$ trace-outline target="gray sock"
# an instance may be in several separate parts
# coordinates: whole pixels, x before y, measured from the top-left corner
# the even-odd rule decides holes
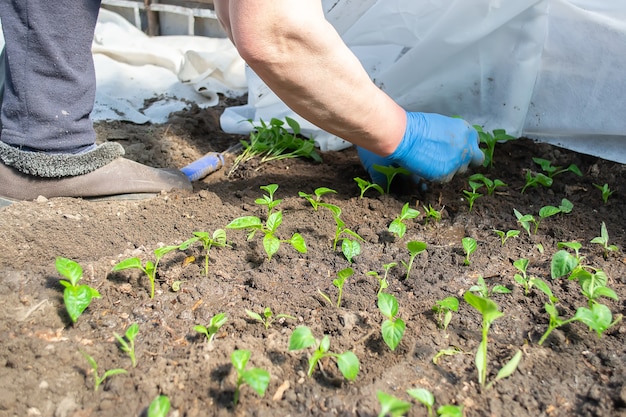
[[[122,146],[115,142],[106,142],[87,152],[78,154],[49,154],[38,152],[25,151],[0,142],[0,160],[5,164],[12,167],[25,174],[41,177],[50,178],[54,178],[83,175],[93,171],[106,165],[116,159],[124,155],[124,150]]]

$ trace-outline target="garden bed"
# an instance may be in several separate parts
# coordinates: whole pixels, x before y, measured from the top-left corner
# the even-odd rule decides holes
[[[64,198],[18,203],[0,210],[0,235],[4,243],[0,259],[0,416],[139,416],[159,393],[168,396],[173,406],[169,416],[375,416],[379,414],[378,390],[413,403],[410,416],[426,415],[426,408],[405,393],[409,388],[426,388],[434,394],[437,405],[462,405],[466,416],[626,416],[626,324],[618,323],[600,336],[578,321],[556,329],[541,346],[537,343],[548,327],[547,296],[534,287],[528,296],[514,279],[516,259],[529,259],[528,274],[546,281],[554,294],[561,317],[568,318],[588,303],[576,281],[551,277],[551,261],[559,242],[579,241],[585,264],[603,270],[619,299],[599,298],[616,315],[625,313],[626,257],[626,218],[623,214],[626,171],[622,165],[522,139],[496,145],[493,168],[478,169],[489,178],[501,180],[508,185],[475,200],[472,212],[462,190],[469,190],[467,175],[459,175],[447,184],[403,188],[385,196],[370,189],[362,199],[353,177],[367,178],[353,149],[323,153],[323,163],[292,159],[260,165],[252,161],[227,178],[225,168],[195,184],[194,192],[169,192],[144,201],[86,201]],[[130,158],[158,167],[182,167],[207,152],[224,150],[241,139],[219,131],[219,109],[193,109],[173,115],[167,125],[139,126],[117,122],[97,124],[99,139],[120,141]],[[241,216],[265,217],[266,209],[254,203],[265,193],[259,187],[274,183],[284,218],[277,235],[285,240],[297,231],[305,239],[308,251],[301,254],[284,242],[269,262],[258,235],[248,242],[245,231],[226,229],[229,248],[211,248],[208,278],[203,272],[204,260],[200,245],[166,254],[159,264],[155,298],[149,298],[150,283],[139,270],[112,271],[113,265],[130,256],[152,261],[156,247],[181,244],[197,231],[213,232]],[[512,292],[490,296],[504,314],[493,322],[488,337],[488,382],[519,349],[523,352],[518,370],[489,389],[481,388],[473,360],[481,338],[481,315],[462,299],[465,292],[482,276],[489,288],[502,284]],[[324,359],[309,378],[307,358],[314,350],[288,351],[289,339],[296,326],[308,326],[318,338],[329,335],[331,352],[352,351],[360,360],[360,372],[353,382],[346,381],[332,360]],[[77,261],[84,270],[83,282],[97,289],[103,297],[95,299],[73,326],[65,310],[54,258],[61,256]],[[337,190],[322,199],[341,208],[344,224],[364,239],[351,265],[340,251],[332,249],[336,223],[328,209],[315,211],[298,192],[312,193],[317,186]],[[395,352],[380,337],[383,318],[377,306],[378,279],[368,271],[384,272],[383,266],[392,262],[386,292],[395,296],[407,330]],[[249,366],[267,369],[272,377],[263,399],[245,385],[237,408],[232,404],[236,377],[229,358],[236,348],[252,351]],[[530,188],[521,194],[527,170],[542,172],[531,157],[542,157],[559,166],[578,165],[583,177],[568,172],[555,176],[551,187]],[[514,210],[537,217],[540,207],[560,204],[564,197],[573,203],[573,211],[543,219],[535,232],[527,233],[517,221]],[[137,366],[133,368],[127,355],[120,350],[113,333],[123,334],[132,323],[140,325],[136,340]],[[432,308],[436,301],[453,296],[461,301],[446,331],[440,328]],[[387,229],[407,202],[422,215],[406,221],[407,232],[401,239]],[[222,311],[229,317],[211,343],[193,329]],[[124,367],[128,374],[111,376],[94,392],[93,373],[81,350],[96,359],[100,371]],[[319,290],[336,300],[337,290],[332,283],[339,271],[349,266],[355,273],[346,281],[340,308],[325,301]],[[246,309],[261,313],[265,307],[297,318],[277,320],[268,329],[248,316]],[[407,242],[424,241],[428,249],[416,256],[408,277],[402,263],[409,260]],[[610,243],[620,247],[605,257],[601,245],[589,242],[600,235],[602,221],[606,224]],[[466,236],[475,239],[478,245],[467,266],[461,240]],[[595,184],[608,184],[614,192],[605,205]],[[503,244],[494,230],[521,230]],[[426,219],[424,205],[441,212],[442,220]],[[432,359],[439,351],[458,348],[459,354]]]

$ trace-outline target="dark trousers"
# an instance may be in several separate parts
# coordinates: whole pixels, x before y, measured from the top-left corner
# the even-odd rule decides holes
[[[74,152],[94,144],[95,134],[90,116],[94,103],[96,86],[94,66],[91,52],[94,30],[100,6],[100,0],[0,0],[0,17],[5,40],[4,62],[5,80],[1,112],[2,131],[0,137],[3,142],[23,149],[53,153]]]

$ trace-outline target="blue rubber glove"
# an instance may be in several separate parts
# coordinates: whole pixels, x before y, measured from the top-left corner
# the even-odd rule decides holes
[[[407,112],[407,124],[404,136],[395,151],[387,157],[382,157],[357,146],[358,153],[362,163],[370,175],[373,181],[379,184],[386,184],[386,177],[374,169],[374,165],[393,166],[402,167],[410,171],[413,177],[436,182],[449,182],[455,174],[464,172],[470,164],[474,166],[480,166],[484,159],[484,154],[479,148],[479,139],[476,130],[464,120],[431,113]]]

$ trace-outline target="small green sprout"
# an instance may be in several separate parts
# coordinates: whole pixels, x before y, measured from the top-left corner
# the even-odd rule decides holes
[[[518,222],[522,227],[528,234],[529,237],[531,234],[531,224],[536,225],[534,226],[538,227],[538,224],[536,220],[533,215],[529,214],[523,215],[516,209],[514,209],[514,213],[516,217]]]
[[[101,296],[97,290],[87,285],[79,285],[78,283],[84,274],[82,268],[76,261],[61,257],[57,257],[55,261],[55,266],[57,270],[63,277],[59,282],[64,288],[63,296],[65,306],[72,323],[75,323],[80,316],[89,305],[94,298],[100,298]]]
[[[392,182],[396,175],[410,175],[411,173],[406,169],[401,167],[387,166],[383,166],[374,164],[373,167],[374,170],[383,174],[386,178],[386,193],[389,194],[390,192]]]
[[[377,296],[383,292],[389,285],[387,278],[389,270],[393,267],[397,266],[397,262],[392,262],[384,265],[383,264],[384,274],[382,278],[376,271],[370,271],[365,275],[371,276],[375,276],[378,280],[379,284],[379,288],[377,294]]]
[[[475,295],[470,291],[464,292],[464,299],[482,315],[482,337],[475,356],[475,363],[478,373],[478,380],[482,388],[489,388],[496,382],[513,374],[518,366],[522,356],[521,350],[518,350],[511,360],[501,368],[493,381],[486,386],[488,355],[487,357],[488,337],[488,332],[492,323],[504,314],[499,311],[497,304],[488,298]]]
[[[210,344],[219,330],[227,321],[228,319],[225,313],[222,312],[215,315],[211,318],[208,326],[198,325],[194,326],[194,330],[199,333],[205,335]]]
[[[441,220],[442,216],[441,211],[444,209],[440,210],[437,210],[433,208],[431,204],[429,204],[427,208],[424,204],[423,207],[425,211],[425,221],[427,225],[429,220],[429,219],[433,219],[435,223],[437,223]]]
[[[446,349],[439,350],[433,357],[432,360],[433,364],[437,365],[439,360],[442,356],[452,356],[460,354],[469,354],[456,346],[453,346],[453,347]]]
[[[274,199],[274,195],[279,186],[276,184],[270,184],[268,185],[260,186],[260,189],[269,193],[261,198],[255,199],[255,203],[258,205],[267,207],[268,217],[272,213],[274,208],[278,206],[283,200],[281,199]]]
[[[445,298],[441,300],[436,301],[435,305],[432,307],[432,311],[436,314],[437,322],[438,327],[445,331],[451,321],[453,312],[457,312],[459,305],[459,300],[455,297],[451,296]]]
[[[112,271],[119,271],[129,269],[138,269],[144,272],[145,275],[149,278],[151,290],[150,291],[150,298],[154,298],[156,277],[158,265],[163,256],[172,251],[179,249],[179,246],[163,246],[165,247],[158,248],[154,250],[155,259],[154,263],[151,261],[146,261],[145,265],[143,265],[140,259],[136,257],[124,259],[113,267]]]
[[[375,190],[379,192],[381,196],[385,193],[382,187],[379,185],[363,179],[359,177],[355,177],[354,180],[357,184],[360,190],[360,194],[359,197],[360,199],[364,198],[364,196],[365,192],[369,190],[370,188]]]
[[[470,264],[470,256],[475,252],[477,248],[477,244],[476,240],[470,237],[465,237],[463,238],[462,239],[462,246],[465,254],[464,265],[469,266]]]
[[[348,239],[347,238],[342,240],[341,249],[343,254],[348,261],[348,262],[353,263],[353,258],[361,253],[361,247],[360,243],[356,240]]]
[[[245,216],[237,218],[227,225],[226,228],[238,230],[245,229],[249,230],[248,240],[253,239],[257,231],[263,232],[263,247],[268,257],[268,261],[271,261],[272,257],[279,249],[282,243],[288,243],[297,251],[301,253],[307,253],[307,248],[304,239],[299,233],[294,233],[290,239],[286,240],[282,240],[275,236],[276,231],[282,223],[282,210],[270,213],[264,225],[261,219],[255,216]]]
[[[585,258],[578,253],[583,246],[578,242],[560,242],[556,245],[561,249],[555,253],[551,260],[551,275],[552,279],[559,278],[568,275],[568,276],[575,275],[580,271],[585,269],[581,261]],[[561,248],[566,248],[574,250],[575,254],[573,255],[566,250]]]
[[[513,238],[519,236],[520,232],[519,230],[509,230],[506,232],[495,229],[493,229],[494,233],[495,233],[500,237],[501,241],[501,246],[504,246],[505,243],[509,238]]]
[[[336,227],[333,242],[333,251],[336,250],[339,240],[342,240],[342,252],[348,261],[352,263],[352,258],[360,253],[360,245],[358,241],[365,241],[362,237],[355,232],[346,227],[345,223],[341,218],[341,209],[334,205],[328,205],[324,206],[330,210],[336,223]],[[346,235],[353,237],[357,240],[352,240],[352,239],[343,236]]]
[[[136,361],[134,340],[137,335],[139,330],[139,326],[137,323],[133,323],[126,331],[124,337],[121,336],[116,333],[114,335],[118,342],[122,351],[128,354],[129,358],[131,359],[132,367],[136,367],[137,362]]]
[[[412,407],[411,403],[401,400],[394,396],[386,393],[380,390],[377,391],[377,396],[380,406],[380,412],[377,417],[401,417],[406,415]]]
[[[270,381],[270,375],[268,371],[259,368],[245,369],[251,355],[250,350],[235,350],[231,355],[231,361],[237,374],[236,387],[233,401],[233,405],[237,405],[239,401],[241,385],[248,384],[259,396],[263,397],[266,391]]]
[[[521,272],[514,275],[514,280],[523,287],[525,296],[528,296],[533,286],[535,287],[547,295],[552,303],[557,302],[556,298],[547,284],[539,278],[527,275],[527,270],[529,263],[529,259],[521,258],[513,262],[514,267]]]
[[[469,292],[477,293],[481,296],[485,298],[490,298],[494,294],[506,294],[511,293],[511,290],[506,287],[502,285],[495,285],[491,290],[487,285],[483,277],[479,276],[477,280],[477,284],[470,287]]]
[[[324,205],[321,200],[321,198],[324,194],[331,193],[338,193],[334,190],[326,187],[319,187],[314,190],[315,198],[312,194],[307,194],[301,191],[297,194],[301,197],[305,198],[311,205],[316,212],[320,205]]]
[[[335,304],[338,309],[341,304],[343,289],[345,282],[348,278],[354,274],[354,270],[351,268],[346,268],[341,270],[337,273],[338,278],[334,279],[332,283],[338,289],[338,293],[337,300]],[[329,296],[318,289],[319,294],[326,300],[331,304],[333,304]]]
[[[584,176],[576,164],[571,164],[566,168],[559,166],[553,166],[550,160],[534,157],[533,156],[532,160],[541,167],[542,170],[547,173],[548,177],[552,178],[559,174],[567,172],[571,172],[575,174],[580,177]]]
[[[472,174],[468,179],[470,181],[476,182],[484,184],[487,190],[487,195],[492,195],[497,187],[506,187],[507,185],[502,181],[498,179],[491,180],[491,179],[480,173]]]
[[[540,185],[546,187],[550,187],[553,183],[553,179],[541,173],[534,174],[529,170],[527,170],[525,180],[527,181],[521,190],[521,193],[524,193],[526,189],[531,188],[536,188]]]
[[[594,182],[593,186],[601,191],[601,196],[603,203],[607,205],[609,197],[614,193],[614,190],[611,190],[608,184],[602,184],[604,185],[596,184]]]
[[[270,307],[266,307],[263,312],[262,316],[259,314],[250,310],[245,310],[248,316],[255,320],[260,322],[264,325],[266,329],[270,329],[269,328],[275,320],[278,320],[283,318],[288,319],[296,319],[296,317],[290,315],[284,314],[280,314],[274,315]]]
[[[393,351],[397,348],[404,334],[406,328],[406,324],[402,319],[397,317],[399,307],[397,299],[392,294],[384,293],[380,293],[378,296],[378,307],[382,315],[386,318],[381,325],[381,331],[383,339],[390,349]]]
[[[170,401],[168,397],[164,395],[159,395],[151,402],[148,408],[147,413],[147,417],[166,417],[169,411],[171,406]]]
[[[415,257],[419,254],[426,250],[427,246],[426,242],[418,241],[411,241],[407,243],[407,248],[409,251],[410,257],[408,262],[400,261],[405,268],[407,272],[405,278],[408,279]]]
[[[483,167],[493,167],[494,163],[493,157],[496,144],[497,143],[515,139],[515,137],[508,135],[504,129],[496,129],[492,131],[494,133],[485,132],[482,127],[478,125],[472,126],[477,130],[480,143],[486,144],[486,149],[482,149],[485,155],[485,159],[483,163]]]
[[[410,207],[408,202],[403,205],[401,212],[391,223],[388,228],[389,232],[396,235],[398,238],[402,238],[405,235],[407,227],[404,222],[409,219],[413,219],[419,216],[420,212]]]
[[[608,244],[609,238],[607,228],[605,222],[601,222],[601,232],[600,236],[596,237],[591,240],[591,243],[593,243],[601,245],[604,251],[603,256],[606,261],[609,251],[619,251],[619,249],[616,245]]]
[[[435,402],[435,398],[431,392],[422,388],[414,388],[406,391],[413,398],[417,400],[422,404],[427,407],[428,417],[433,417],[433,409]],[[437,410],[437,416],[442,417],[463,417],[463,406],[448,405],[441,405]]]
[[[477,192],[477,190],[481,188],[482,184],[472,181],[468,181],[471,191],[465,190],[463,190],[463,194],[466,196],[468,203],[469,207],[469,211],[471,212],[476,199],[482,196],[482,194]]]
[[[98,367],[97,363],[94,358],[85,352],[81,350],[79,350],[85,358],[92,368],[94,377],[94,391],[97,391],[100,385],[108,378],[112,376],[121,374],[125,374],[128,372],[124,369],[112,369],[105,371],[101,377],[98,373]]]
[[[352,381],[356,379],[360,367],[360,363],[356,355],[350,351],[346,351],[340,354],[334,353],[329,351],[330,347],[330,339],[326,334],[319,342],[313,335],[309,327],[304,326],[300,326],[295,329],[290,337],[289,344],[289,351],[293,351],[305,349],[309,347],[317,345],[316,349],[310,357],[308,361],[309,365],[307,375],[311,376],[315,368],[320,360],[326,357],[334,358],[341,373],[347,380]]]
[[[185,250],[192,244],[199,241],[202,245],[205,252],[205,265],[204,270],[205,274],[208,278],[209,270],[209,255],[211,247],[232,247],[226,243],[226,232],[222,229],[216,229],[210,236],[208,232],[193,232],[194,236],[181,244],[179,247],[180,250]]]

